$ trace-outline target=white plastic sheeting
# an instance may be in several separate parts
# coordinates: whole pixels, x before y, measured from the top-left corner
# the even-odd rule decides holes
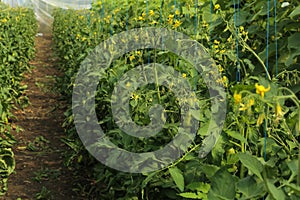
[[[72,9],[87,9],[91,8],[91,3],[92,5],[93,0],[0,0],[0,1],[5,3],[8,4],[13,7],[20,6],[29,7],[34,9],[38,20],[44,24],[49,25],[52,23],[53,19],[52,15],[51,17],[52,10],[55,8]]]

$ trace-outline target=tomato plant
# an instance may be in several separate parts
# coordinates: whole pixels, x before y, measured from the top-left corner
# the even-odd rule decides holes
[[[113,88],[122,75],[139,65],[155,61],[172,67],[194,86],[197,101],[201,108],[201,114],[194,116],[201,123],[195,141],[184,156],[165,169],[145,174],[128,174],[108,168],[93,159],[86,151],[77,136],[71,106],[65,113],[66,117],[64,126],[69,137],[66,143],[75,151],[69,155],[68,164],[83,167],[87,166],[93,168],[93,173],[88,172],[95,184],[91,189],[91,196],[106,199],[255,199],[263,198],[270,199],[299,199],[300,183],[298,168],[300,117],[299,98],[300,90],[299,53],[298,42],[300,38],[299,31],[299,7],[296,1],[290,1],[290,7],[281,7],[281,2],[277,2],[276,31],[275,36],[275,24],[271,22],[268,61],[266,66],[267,41],[266,36],[267,26],[266,19],[268,14],[267,1],[243,1],[239,6],[230,1],[200,1],[180,0],[175,5],[173,1],[137,1],[129,0],[120,2],[100,1],[94,2],[92,10],[55,10],[54,15],[53,31],[57,54],[61,62],[60,68],[66,74],[59,82],[66,99],[71,103],[72,90],[76,74],[82,61],[99,43],[115,34],[135,28],[144,27],[162,27],[184,33],[204,45],[211,56],[216,62],[216,67],[222,75],[217,82],[224,85],[227,95],[227,117],[222,133],[213,150],[204,158],[198,158],[199,145],[205,137],[211,117],[211,107],[208,90],[203,80],[188,62],[170,52],[151,49],[132,51],[115,60],[99,82],[96,98],[96,107],[99,123],[114,144],[129,151],[138,152],[157,150],[177,135],[180,113],[177,99],[169,88],[152,84],[139,88],[131,94],[130,105],[130,115],[133,121],[141,125],[149,124],[149,110],[152,105],[162,104],[168,113],[168,119],[162,131],[154,138],[144,140],[125,135],[116,124],[112,116],[111,103]],[[241,80],[237,80],[236,73],[239,69]],[[123,82],[122,87],[131,87],[127,82]],[[235,20],[235,14],[239,14],[239,21]],[[239,13],[234,12],[238,6]],[[274,11],[274,5],[269,9]],[[276,41],[278,49],[276,53]]]
[[[24,72],[29,70],[29,62],[33,57],[35,53],[34,42],[35,35],[37,31],[37,25],[34,13],[32,10],[21,8],[11,8],[0,2],[0,69],[1,72],[0,77],[0,174],[1,178],[0,183],[0,196],[7,190],[7,181],[8,177],[14,170],[15,164],[14,155],[11,149],[12,145],[15,141],[13,136],[10,133],[11,127],[10,122],[13,117],[12,110],[17,104],[21,106],[28,101],[27,100],[23,93],[26,88],[21,82]]]

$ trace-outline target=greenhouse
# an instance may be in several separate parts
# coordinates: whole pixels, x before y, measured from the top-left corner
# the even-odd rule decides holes
[[[271,200],[300,199],[300,30],[300,0],[227,0],[122,0],[118,1],[102,0],[1,0],[0,8],[0,199],[49,199],[166,200],[205,199],[209,200],[262,199]]]

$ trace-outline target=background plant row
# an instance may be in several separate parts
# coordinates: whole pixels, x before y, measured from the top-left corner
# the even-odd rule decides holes
[[[29,62],[33,57],[35,53],[34,42],[34,38],[37,31],[37,25],[34,13],[32,10],[21,8],[11,8],[4,4],[0,3],[0,80],[0,196],[7,190],[7,180],[9,175],[13,172],[15,165],[14,156],[11,147],[15,140],[10,133],[11,129],[10,123],[13,117],[12,110],[16,105],[21,107],[27,104],[27,98],[22,95],[27,86],[25,86],[20,84],[24,72],[29,70]]]
[[[81,63],[92,49],[102,41],[117,33],[135,28],[152,26],[172,29],[186,34],[203,44],[214,59],[222,77],[218,82],[226,88],[227,96],[227,117],[221,136],[212,152],[204,159],[198,158],[199,143],[205,138],[210,118],[211,107],[208,92],[202,79],[189,64],[170,52],[143,50],[128,53],[117,59],[105,73],[99,84],[96,98],[99,123],[113,142],[120,147],[136,152],[155,150],[172,139],[177,132],[180,115],[178,100],[173,96],[172,91],[161,86],[150,85],[139,89],[132,94],[130,102],[131,116],[135,122],[144,125],[149,123],[148,111],[152,104],[159,103],[171,111],[163,131],[153,140],[140,140],[127,136],[115,125],[112,115],[110,103],[111,95],[115,83],[128,71],[138,65],[156,61],[173,67],[189,81],[196,91],[196,97],[203,113],[192,117],[201,122],[195,142],[185,156],[166,169],[148,174],[137,175],[118,172],[95,161],[84,149],[76,133],[73,122],[73,116],[70,107],[65,113],[66,117],[64,126],[69,137],[65,142],[74,150],[68,157],[67,164],[78,168],[79,172],[85,171],[93,186],[88,187],[84,184],[78,187],[81,195],[104,199],[255,199],[264,198],[268,199],[298,199],[300,193],[298,167],[300,118],[299,99],[300,92],[299,52],[298,43],[300,39],[298,18],[300,13],[297,1],[290,1],[290,6],[281,9],[281,2],[277,2],[276,33],[274,23],[273,7],[271,3],[270,36],[268,66],[266,64],[267,1],[241,1],[241,5],[234,5],[232,1],[200,1],[195,5],[194,1],[154,1],[133,1],[129,0],[116,3],[105,1],[96,1],[91,10],[78,11],[72,10],[55,10],[54,15],[53,31],[57,54],[61,61],[60,68],[66,75],[58,81],[62,92],[70,103],[75,75]],[[237,71],[240,71],[241,81],[237,81]],[[234,14],[234,8],[240,7],[239,13]],[[269,75],[270,79],[261,77],[260,74]],[[276,56],[276,39],[278,43],[278,55]],[[278,69],[275,65],[278,60]],[[122,84],[126,89],[126,83]]]

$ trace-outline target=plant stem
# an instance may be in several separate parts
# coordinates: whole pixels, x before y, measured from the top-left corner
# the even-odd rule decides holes
[[[267,75],[268,79],[271,80],[271,77],[268,71],[266,66],[262,60],[252,48],[245,42],[243,38],[238,35],[234,29],[235,28],[232,28],[228,21],[224,18],[223,14],[221,14],[221,16],[224,22],[226,22],[228,29],[235,37],[239,39],[239,41],[241,44],[243,46],[255,56],[262,66]]]
[[[300,149],[298,146],[298,168],[297,181],[297,185],[300,186],[300,166],[299,168],[300,164]]]
[[[245,167],[244,165],[241,165],[240,176],[241,179],[244,177]],[[243,142],[241,142],[241,152],[244,153],[245,153],[245,143]],[[240,126],[240,129],[242,133],[242,136],[245,137],[245,133],[244,126]]]
[[[161,103],[160,100],[161,99],[159,85],[158,79],[158,75],[156,67],[156,49],[153,51],[155,52],[154,55],[155,53],[154,60],[154,69],[155,75],[156,87],[157,91],[158,103]]]

